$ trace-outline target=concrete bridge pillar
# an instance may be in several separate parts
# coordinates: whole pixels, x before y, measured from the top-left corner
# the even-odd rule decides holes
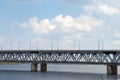
[[[107,75],[117,75],[117,65],[107,65]]]
[[[37,63],[32,63],[31,66],[31,71],[33,72],[37,72]]]
[[[41,72],[46,72],[47,70],[47,64],[45,63],[41,63]]]

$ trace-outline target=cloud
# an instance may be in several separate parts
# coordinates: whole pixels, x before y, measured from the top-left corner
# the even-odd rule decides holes
[[[102,23],[103,25],[102,20],[98,20],[92,17],[87,16],[83,15],[82,16],[76,19],[76,21],[75,25],[76,29],[80,30],[81,31],[89,32],[93,30],[94,28],[102,25]]]
[[[110,16],[114,15],[120,12],[119,8],[117,7],[113,7],[109,6],[106,4],[100,4],[96,5],[85,5],[84,8],[87,13],[91,13],[95,14],[102,13],[107,15]]]
[[[73,17],[68,15],[64,16],[63,15],[59,15],[57,16],[50,20],[51,19],[44,19],[40,20],[36,17],[31,18],[28,22],[22,23],[19,25],[22,27],[28,27],[32,28],[32,29],[35,33],[39,33],[46,34],[53,32],[58,32],[60,33],[65,32],[69,32],[74,31],[75,33],[76,29],[78,31],[86,32],[90,32],[95,28],[101,26],[102,26],[103,22],[102,20],[99,20],[95,18],[90,16],[82,15],[80,17],[74,18]]]
[[[22,26],[24,28],[26,28],[28,25],[26,23],[23,23],[19,25]]]
[[[54,49],[58,48],[57,47],[57,43],[55,43],[57,40],[60,48],[61,49],[72,49],[74,44],[74,40],[79,40],[81,39],[82,41],[87,40],[96,40],[94,39],[93,39],[96,35],[95,36],[91,33],[97,29],[101,28],[103,24],[103,21],[95,18],[91,16],[86,15],[82,15],[78,17],[74,18],[72,16],[68,15],[61,15],[63,14],[56,16],[51,19],[45,18],[47,19],[40,19],[36,17],[34,17],[30,18],[28,21],[21,23],[16,22],[18,23],[16,24],[19,24],[15,26],[18,26],[19,25],[21,28],[31,30],[32,33],[35,33],[41,37],[39,38],[35,38],[37,39],[32,40],[33,44],[34,44],[36,45],[31,45],[36,48],[37,45],[36,44],[38,40],[39,46],[39,48],[44,49],[51,48],[50,47],[50,41],[53,40],[54,42]],[[76,48],[78,49],[78,41],[76,44]],[[47,47],[47,48],[44,45],[49,45]],[[40,45],[43,45],[42,48]],[[92,38],[88,37],[91,36]]]
[[[104,5],[100,5],[98,8],[100,12],[101,10],[101,12],[106,14],[109,15],[113,15],[119,12],[119,9],[113,7],[109,7],[107,4],[102,4]]]
[[[80,5],[78,6],[90,4],[94,3],[95,0],[59,0],[66,4],[75,5]]]
[[[119,45],[120,44],[120,40],[116,40],[113,42],[115,45]]]
[[[15,25],[13,26],[19,26],[23,29],[26,29],[31,30],[32,33],[35,33],[41,37],[39,38],[37,38],[33,40],[32,41],[34,45],[32,46],[36,48],[36,43],[38,40],[39,46],[42,50],[43,48],[46,49],[46,47],[45,45],[44,47],[44,43],[46,45],[49,45],[49,47],[47,47],[47,48],[51,48],[50,47],[50,42],[52,39],[55,42],[55,41],[59,41],[58,42],[60,49],[72,49],[73,47],[74,40],[78,40],[81,39],[82,41],[91,39],[92,40],[97,35],[93,36],[93,31],[95,31],[97,29],[101,28],[103,24],[103,21],[95,18],[95,17],[90,16],[86,15],[82,15],[78,17],[75,18],[69,15],[61,15],[63,14],[56,16],[50,19],[46,18],[47,19],[40,19],[36,17],[33,17],[31,18],[27,21],[22,23],[16,22],[14,22]],[[57,44],[56,43],[54,44],[55,50],[57,45]],[[41,45],[43,45],[41,48],[40,44]],[[77,47],[78,47],[77,43],[76,46]],[[88,37],[91,36],[92,38]]]
[[[47,19],[39,20],[38,18],[34,17],[32,18],[31,18],[28,24],[28,25],[32,27],[33,31],[37,33],[47,33],[55,29],[55,25],[53,25],[49,19]]]
[[[64,16],[63,15],[59,15],[57,16],[54,18],[53,18],[51,22],[55,23],[53,24],[57,26],[56,27],[60,28],[61,31],[65,31],[65,32],[69,31],[73,28],[74,24],[74,18],[73,17],[68,15]]]
[[[107,4],[113,6],[119,6],[120,4],[120,0],[96,0],[104,4]]]
[[[95,10],[96,10],[96,6],[94,5],[86,5],[82,8],[84,8],[86,12],[91,12]]]
[[[120,32],[116,32],[115,35],[116,38],[120,38]]]

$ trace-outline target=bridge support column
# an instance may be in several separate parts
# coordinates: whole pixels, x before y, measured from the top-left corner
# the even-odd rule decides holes
[[[107,65],[107,75],[117,75],[117,65]]]
[[[31,66],[31,71],[33,72],[37,72],[37,63],[32,63]]]
[[[47,70],[47,64],[45,63],[41,63],[41,72],[46,72]]]

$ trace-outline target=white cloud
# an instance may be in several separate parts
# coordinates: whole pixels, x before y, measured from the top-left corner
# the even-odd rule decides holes
[[[98,1],[104,4],[108,4],[114,6],[119,6],[120,4],[120,0],[100,0]]]
[[[74,34],[70,36],[64,36],[64,40],[65,40],[69,41],[67,40],[73,41],[74,39],[78,39],[76,40],[80,39],[80,36],[82,39],[82,35],[78,33],[77,33],[75,34]]]
[[[87,5],[85,6],[84,7],[85,11],[87,12],[91,12],[95,10],[96,10],[96,6],[94,5]]]
[[[74,18],[70,17],[72,16],[66,15],[68,16],[59,15],[57,16],[53,19],[52,20],[51,22],[55,23],[53,24],[56,25],[57,29],[58,27],[61,28],[62,31],[66,31],[66,32],[71,30],[73,27],[75,22]]]
[[[119,45],[120,43],[120,41],[119,40],[115,40],[113,43],[116,45]]]
[[[106,14],[109,15],[113,15],[119,12],[119,9],[112,7],[110,7],[106,4],[102,4],[104,5],[100,5],[98,8],[101,12]]]
[[[102,27],[103,23],[103,21],[95,18],[91,16],[86,15],[82,15],[78,17],[74,18],[72,16],[68,15],[64,16],[62,15],[58,15],[51,19],[40,19],[36,17],[31,18],[28,22],[24,22],[18,25],[20,25],[23,29],[24,27],[25,26],[26,28],[30,28],[29,31],[31,28],[32,32],[39,34],[37,35],[40,35],[40,38],[35,39],[34,38],[33,43],[37,44],[36,43],[37,40],[39,43],[40,44],[39,47],[43,48],[40,45],[42,45],[46,48],[46,46],[44,46],[44,44],[51,46],[50,45],[50,40],[55,40],[53,41],[57,40],[59,42],[59,46],[61,49],[64,48],[68,49],[72,49],[73,47],[74,40],[78,40],[80,39],[84,41],[83,37],[84,38],[88,41],[88,36],[94,37],[96,36],[92,36],[92,31]],[[56,44],[54,44],[56,50]],[[94,38],[89,38],[89,39],[93,39]],[[25,25],[21,25],[21,24],[25,24]],[[77,43],[76,45],[78,46]],[[36,45],[35,46],[36,48]]]
[[[29,25],[27,23],[23,23],[19,25],[22,26],[24,28],[25,28]]]
[[[20,26],[23,27],[30,27],[32,28],[34,32],[38,33],[47,34],[51,32],[57,31],[58,32],[69,32],[77,30],[80,31],[86,32],[90,32],[95,28],[102,25],[103,24],[102,20],[99,20],[93,17],[84,15],[80,16],[81,17],[73,18],[73,17],[68,15],[64,16],[63,15],[59,15],[54,18],[50,20],[49,19],[45,19],[39,20],[39,19],[35,17],[31,18],[29,22],[25,23],[21,23]]]
[[[111,16],[116,14],[120,12],[119,7],[115,7],[114,5],[114,7],[110,5],[109,7],[108,4],[102,4],[104,3],[100,4],[95,5],[95,4],[90,5],[86,5],[83,7],[84,9],[87,13],[91,13],[95,14],[101,13]],[[96,13],[96,12],[97,12],[98,13]]]
[[[66,4],[73,5],[77,6],[75,5],[79,6],[78,5],[80,6],[83,5],[90,4],[94,3],[95,0],[59,0]]]
[[[103,24],[102,21],[103,20],[98,20],[92,17],[87,16],[83,15],[82,16],[76,19],[76,21],[75,25],[76,29],[83,31],[88,32],[92,31],[95,27],[101,26]]]
[[[120,38],[120,32],[116,32],[115,35],[115,37]]]
[[[55,29],[55,25],[52,24],[49,19],[44,19],[40,21],[38,18],[34,17],[32,18],[31,18],[29,23],[27,24],[31,27],[32,27],[34,32],[41,33],[49,33],[47,32],[51,31]]]

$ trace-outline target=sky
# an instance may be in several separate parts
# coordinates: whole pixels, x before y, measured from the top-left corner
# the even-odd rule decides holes
[[[27,49],[38,50],[48,49],[46,50],[55,49],[53,50],[59,49],[63,50],[64,49],[93,49],[120,49],[120,21],[120,0],[1,0],[0,5],[0,49],[6,50],[11,49]]]

